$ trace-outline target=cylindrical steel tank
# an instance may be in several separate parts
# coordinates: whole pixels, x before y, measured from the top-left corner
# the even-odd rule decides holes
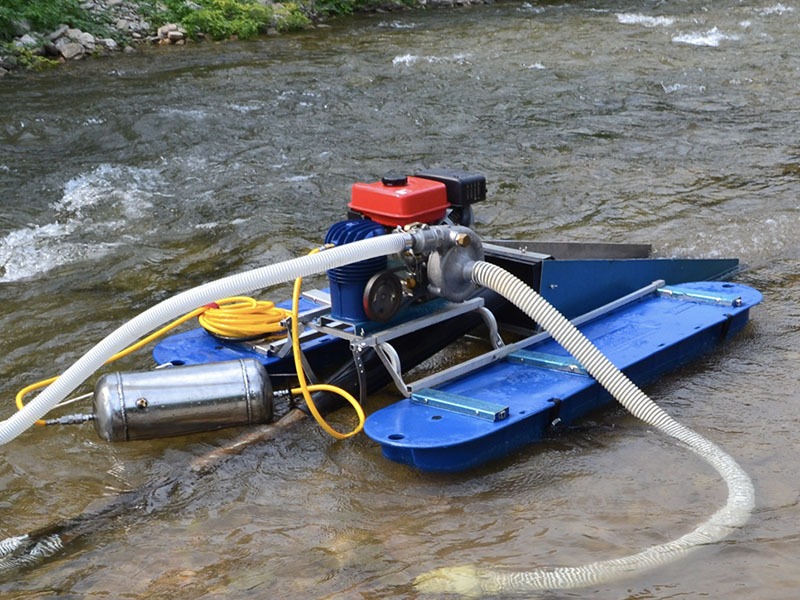
[[[129,441],[173,436],[228,427],[264,423],[272,418],[272,390],[268,374],[262,364],[253,358],[199,365],[177,366],[146,372],[111,373],[103,376],[96,384],[94,396],[95,429],[100,437],[108,441]]]

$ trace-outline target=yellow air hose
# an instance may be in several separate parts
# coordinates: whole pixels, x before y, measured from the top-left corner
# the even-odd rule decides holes
[[[202,306],[179,318],[125,349],[114,355],[104,363],[109,364],[133,352],[159,337],[165,333],[196,316],[200,315],[204,312],[209,309],[209,306]],[[49,385],[58,379],[58,375],[27,386],[20,390],[17,394],[15,400],[16,406],[19,411],[24,407],[23,399],[28,393]],[[40,419],[35,422],[36,425],[42,426],[46,425],[45,419]]]
[[[135,351],[185,322],[195,317],[206,330],[215,335],[227,338],[241,338],[264,336],[274,339],[287,335],[281,322],[288,316],[292,316],[292,348],[299,386],[290,391],[294,394],[302,394],[313,417],[326,432],[336,439],[345,439],[357,434],[363,429],[365,418],[364,412],[356,399],[345,390],[328,384],[307,384],[300,357],[298,318],[300,289],[302,278],[296,278],[294,285],[291,311],[278,308],[270,301],[258,301],[250,297],[240,296],[229,297],[198,308],[179,318],[111,357],[105,364],[109,364]],[[337,393],[350,403],[356,411],[360,422],[350,433],[343,434],[330,427],[314,404],[310,392],[325,391]],[[29,393],[49,385],[57,380],[56,376],[25,386],[16,395],[15,401],[18,411],[24,407],[23,399]],[[45,420],[39,419],[34,424],[42,426],[47,424]],[[316,248],[311,254],[319,252]]]
[[[333,437],[339,440],[351,437],[359,433],[363,428],[365,420],[365,415],[359,402],[348,392],[338,387],[327,384],[317,384],[307,385],[302,365],[300,351],[298,319],[300,290],[302,279],[298,277],[294,283],[292,299],[291,328],[292,349],[295,367],[300,386],[291,390],[293,394],[302,393],[311,414],[323,430]],[[325,420],[316,407],[309,392],[326,391],[336,393],[349,402],[356,412],[359,420],[358,425],[350,432],[343,434],[333,429]],[[319,247],[308,254],[314,254],[320,251]]]

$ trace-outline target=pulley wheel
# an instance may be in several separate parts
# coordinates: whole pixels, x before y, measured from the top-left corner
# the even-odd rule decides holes
[[[398,311],[402,303],[402,285],[399,278],[392,271],[383,271],[372,276],[365,286],[363,301],[366,316],[372,321],[385,322],[391,319]]]

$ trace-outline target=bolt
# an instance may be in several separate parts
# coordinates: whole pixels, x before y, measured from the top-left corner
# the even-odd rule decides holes
[[[457,233],[455,240],[456,244],[462,247],[466,247],[470,245],[471,241],[471,237],[466,233]]]
[[[148,402],[146,398],[142,397],[141,397],[137,399],[135,403],[138,408],[140,409],[144,409],[148,406]]]

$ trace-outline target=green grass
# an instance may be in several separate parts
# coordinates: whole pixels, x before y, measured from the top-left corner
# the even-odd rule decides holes
[[[202,0],[197,3],[204,8],[185,11],[185,5],[178,11],[174,11],[190,37],[196,37],[198,33],[204,33],[217,40],[224,39],[234,36],[244,39],[251,38],[266,31],[271,25],[273,21],[273,12],[271,8],[255,2],[236,0]]]
[[[275,25],[278,31],[295,31],[304,29],[311,24],[311,20],[303,10],[301,6],[294,2],[286,2],[286,3],[274,5],[275,21]]]
[[[14,38],[15,22],[27,21],[34,31],[45,32],[49,33],[61,24],[65,24],[91,33],[95,35],[102,35],[108,32],[104,24],[96,22],[89,13],[80,8],[78,0],[0,0],[0,41],[9,41]]]

